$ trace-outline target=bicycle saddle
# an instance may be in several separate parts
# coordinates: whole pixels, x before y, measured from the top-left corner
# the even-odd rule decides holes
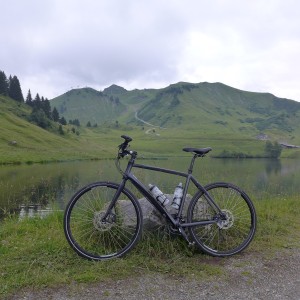
[[[187,147],[189,148],[183,148],[182,150],[186,152],[192,152],[198,155],[204,155],[211,151],[213,149],[209,147],[205,148],[191,148]]]

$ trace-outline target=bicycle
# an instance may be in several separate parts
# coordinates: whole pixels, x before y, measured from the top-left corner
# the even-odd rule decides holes
[[[132,192],[125,187],[127,180],[131,182],[137,189],[154,207],[165,219],[168,224],[191,245],[197,245],[204,253],[214,256],[224,257],[236,254],[245,249],[253,239],[256,229],[256,214],[254,206],[247,194],[238,187],[230,183],[217,182],[202,186],[192,175],[194,164],[197,157],[204,157],[212,148],[183,148],[183,151],[194,154],[187,173],[135,163],[137,152],[128,149],[132,138],[122,135],[124,141],[118,148],[118,153],[116,159],[116,166],[123,176],[121,182],[117,183],[105,181],[92,183],[79,190],[70,200],[66,207],[64,217],[64,230],[67,241],[79,256],[92,260],[104,260],[123,256],[135,246],[141,235],[143,224],[142,210],[139,202]],[[172,214],[159,202],[151,192],[132,172],[133,168],[156,171],[178,176],[185,178],[185,183],[183,187],[182,198],[177,212]],[[183,209],[187,196],[188,188],[191,182],[195,185],[197,190],[188,205],[186,218],[183,215]],[[124,172],[120,166],[120,160],[126,156],[130,157]]]

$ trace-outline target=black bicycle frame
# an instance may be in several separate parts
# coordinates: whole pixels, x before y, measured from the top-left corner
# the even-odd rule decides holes
[[[135,164],[135,157],[131,157],[129,161],[126,169],[123,175],[123,180],[120,185],[118,189],[112,202],[112,207],[115,201],[117,200],[127,181],[128,180],[139,190],[159,212],[175,227],[181,228],[184,227],[200,226],[212,224],[218,222],[219,218],[215,218],[214,220],[206,220],[190,223],[181,223],[181,217],[185,200],[190,182],[192,181],[199,191],[194,195],[191,201],[196,197],[198,197],[201,192],[205,195],[208,202],[211,207],[215,210],[217,214],[222,214],[221,210],[203,186],[193,177],[192,173],[195,159],[198,158],[196,154],[192,159],[188,172],[188,173],[181,172],[174,170],[140,164]],[[178,212],[175,216],[170,214],[153,196],[147,187],[143,183],[139,181],[131,171],[132,168],[137,168],[150,170],[174,175],[179,176],[186,178],[186,180],[183,191],[183,195],[182,200],[179,207]]]

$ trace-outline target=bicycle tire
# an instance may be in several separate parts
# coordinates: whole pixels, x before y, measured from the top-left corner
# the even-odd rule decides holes
[[[123,256],[133,248],[139,239],[142,231],[142,210],[136,198],[130,191],[124,187],[106,222],[101,221],[108,207],[111,202],[113,196],[119,187],[119,184],[108,182],[95,182],[84,187],[73,196],[66,207],[64,217],[64,232],[68,242],[78,255],[91,260],[104,260]]]
[[[204,187],[227,217],[226,221],[222,221],[213,224],[190,227],[189,231],[197,246],[207,254],[214,256],[228,256],[236,254],[242,251],[249,245],[253,238],[256,230],[256,224],[257,220],[254,205],[246,193],[233,184],[221,182],[215,182]],[[216,213],[209,204],[203,191],[200,191],[192,200],[188,208],[187,222],[192,223],[196,221],[207,220],[213,220],[216,215]]]

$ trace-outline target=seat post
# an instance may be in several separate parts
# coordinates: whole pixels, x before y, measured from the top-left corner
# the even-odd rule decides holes
[[[198,156],[199,155],[195,154],[194,155],[191,161],[190,166],[188,170],[188,174],[192,174],[195,160]]]

